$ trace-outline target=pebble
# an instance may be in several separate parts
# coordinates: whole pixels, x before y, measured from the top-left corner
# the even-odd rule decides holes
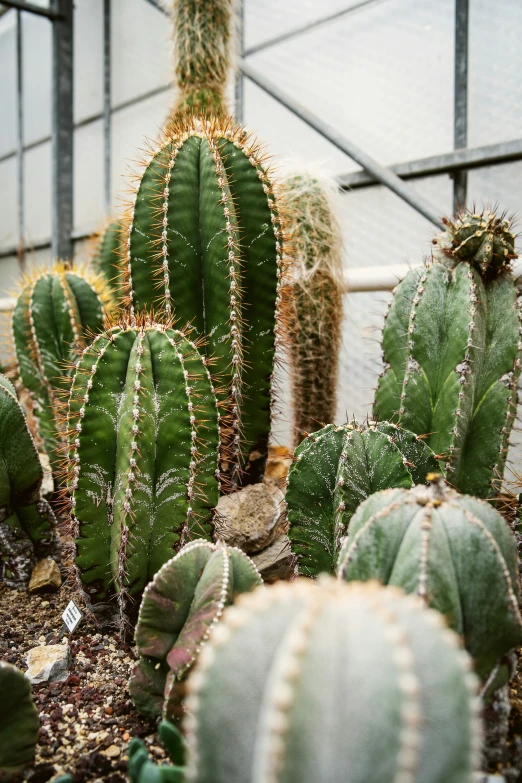
[[[68,644],[62,644],[58,645],[43,645],[30,649],[27,654],[28,669],[25,675],[33,685],[45,682],[64,682],[69,676],[69,667],[71,663],[71,652]]]
[[[121,748],[114,744],[103,750],[100,752],[108,758],[118,758],[121,754]]]

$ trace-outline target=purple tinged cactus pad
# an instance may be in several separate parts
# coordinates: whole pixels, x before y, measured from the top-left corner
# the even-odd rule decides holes
[[[160,569],[145,591],[141,604],[135,639],[141,657],[130,682],[131,697],[138,710],[144,714],[155,716],[162,714],[171,719],[176,718],[183,689],[182,683],[226,606],[232,603],[237,595],[252,590],[263,582],[252,561],[241,550],[200,540],[190,543]]]

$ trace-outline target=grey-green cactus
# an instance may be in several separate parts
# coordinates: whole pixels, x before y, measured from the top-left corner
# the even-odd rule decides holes
[[[308,434],[335,420],[337,397],[337,382],[343,311],[341,283],[342,275],[341,234],[331,203],[331,197],[325,185],[307,173],[289,177],[283,182],[284,204],[289,216],[288,229],[291,237],[293,281],[289,289],[289,319],[294,438],[298,444]]]
[[[503,656],[522,642],[522,625],[516,544],[509,527],[501,515],[483,500],[461,495],[446,486],[441,478],[434,476],[430,486],[418,486],[410,490],[392,489],[377,493],[360,505],[351,522],[339,556],[338,573],[341,579],[363,581],[377,579],[383,583],[398,586],[407,592],[419,595],[427,604],[445,615],[451,628],[463,636],[466,647],[475,660],[477,671],[482,678],[489,673]]]
[[[124,254],[123,242],[124,238],[125,228],[119,220],[112,220],[107,225],[101,234],[98,238],[92,260],[92,266],[97,273],[102,277],[115,296],[122,295],[123,275],[121,268],[121,259]]]
[[[264,470],[271,419],[272,399],[271,379],[274,366],[279,288],[282,277],[283,231],[271,181],[258,146],[245,132],[231,124],[200,120],[196,125],[179,122],[169,128],[165,138],[147,162],[130,212],[126,278],[127,301],[131,316],[146,308],[155,310],[157,318],[173,316],[181,327],[190,322],[197,334],[206,337],[205,354],[214,357],[218,399],[224,404],[221,422],[221,465],[224,489],[234,489],[241,477],[247,483],[260,479]]]
[[[409,488],[426,480],[427,474],[439,469],[435,455],[423,440],[409,432],[386,422],[376,423],[370,422],[367,427],[360,427],[354,422],[341,426],[329,425],[305,439],[295,451],[295,460],[289,472],[286,497],[293,552],[299,557],[299,570],[302,575],[313,577],[322,572],[334,572],[341,540],[358,505],[377,490],[393,487]]]
[[[396,289],[383,332],[384,371],[380,379],[375,400],[374,413],[427,438],[427,442],[436,453],[445,459],[448,479],[459,491],[482,497],[498,495],[504,471],[506,455],[517,406],[517,384],[521,367],[521,313],[510,262],[516,255],[509,221],[486,212],[481,214],[463,213],[447,225],[447,231],[436,239],[434,259],[423,268],[412,270]]]
[[[139,711],[150,716],[162,715],[172,720],[180,717],[184,681],[223,612],[224,607],[232,603],[238,594],[249,591],[262,584],[262,579],[250,558],[237,548],[214,544],[204,541],[195,541],[186,546],[172,559],[162,567],[146,589],[141,603],[135,638],[140,657],[130,682],[131,698]]]
[[[222,617],[188,682],[187,713],[184,723],[187,748],[186,783],[255,783],[269,780],[288,783],[385,783],[416,781],[426,783],[470,783],[480,750],[477,685],[470,658],[460,647],[458,637],[446,628],[441,614],[424,608],[420,599],[376,584],[347,585],[325,576],[318,586],[306,580],[277,584],[241,597]]]
[[[70,441],[68,464],[67,490],[71,497],[72,534],[76,542],[76,569],[78,581],[92,601],[105,600],[116,593],[119,597],[120,613],[124,613],[126,596],[138,596],[146,584],[183,544],[195,538],[211,536],[211,511],[218,499],[218,410],[206,360],[184,333],[142,319],[116,326],[101,334],[86,348],[77,364],[69,399],[68,426]]]
[[[185,746],[183,737],[174,724],[164,720],[159,724],[159,735],[173,765],[157,765],[150,761],[146,747],[142,741],[135,737],[131,741],[128,748],[129,764],[129,774],[131,783],[183,783],[184,773]]]
[[[22,672],[14,666],[0,660],[0,780],[7,780],[34,760],[39,727],[38,711],[33,701],[30,683]]]
[[[24,413],[18,401],[14,387],[4,376],[0,375],[0,580],[14,588],[26,587],[37,559],[49,556],[58,557],[59,545],[55,527],[55,519],[48,503],[41,496],[41,486],[43,478],[43,469],[33,440],[27,426]]]
[[[75,358],[77,349],[83,346],[88,335],[100,331],[103,326],[104,306],[109,303],[102,281],[85,270],[72,270],[67,263],[55,263],[51,269],[34,273],[25,277],[13,312],[12,328],[20,378],[32,397],[40,434],[55,472],[59,461],[56,451],[58,444],[58,393],[69,388],[68,367]]]

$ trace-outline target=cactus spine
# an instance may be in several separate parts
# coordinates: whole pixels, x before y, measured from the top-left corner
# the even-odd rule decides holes
[[[182,684],[222,614],[224,607],[232,603],[238,594],[249,591],[262,584],[262,579],[250,558],[237,548],[213,544],[203,541],[195,541],[183,548],[176,556],[163,566],[146,589],[141,604],[135,639],[140,655],[140,660],[130,681],[130,694],[138,711],[151,716],[162,715],[172,720],[181,715]]]
[[[27,586],[32,570],[37,558],[57,555],[59,547],[55,529],[55,519],[48,503],[41,497],[40,490],[43,478],[43,472],[36,448],[28,429],[23,411],[17,399],[15,389],[5,377],[0,374],[0,581],[4,581],[8,586],[18,588]]]
[[[39,432],[55,470],[57,465],[56,449],[57,445],[57,398],[60,390],[68,389],[67,368],[76,355],[76,349],[84,344],[88,334],[100,331],[103,326],[104,306],[109,303],[101,279],[80,270],[71,270],[68,263],[54,263],[51,269],[23,278],[21,292],[16,303],[12,319],[12,328],[20,377],[25,387],[32,395],[39,424]]]
[[[329,425],[305,439],[295,451],[295,460],[289,472],[286,497],[289,521],[291,525],[289,534],[294,552],[299,558],[299,570],[302,575],[313,577],[320,573],[334,571],[340,542],[359,503],[377,490],[392,487],[410,487],[425,480],[428,473],[439,468],[434,454],[424,442],[413,434],[387,422],[360,427],[354,422],[340,427]]]
[[[330,194],[318,180],[308,173],[287,178],[283,184],[284,200],[289,216],[288,230],[292,238],[293,280],[289,295],[291,299],[290,316],[291,339],[290,347],[293,401],[294,436],[299,443],[307,433],[313,432],[334,421],[336,412],[338,367],[343,313],[341,285],[342,267],[340,230],[330,202]]]
[[[123,252],[122,247],[124,228],[119,220],[113,220],[108,223],[105,229],[98,238],[92,261],[92,265],[95,271],[104,279],[111,290],[116,295],[121,294],[122,284],[123,286],[122,273],[120,267],[120,260]]]
[[[138,595],[163,564],[189,539],[211,536],[210,509],[217,503],[218,416],[215,397],[205,358],[200,356],[195,345],[182,333],[144,318],[137,322],[123,323],[96,337],[78,362],[70,393],[68,419],[70,438],[67,485],[71,498],[72,527],[77,549],[76,568],[78,578],[92,600],[103,600],[115,592],[119,595],[120,613],[125,609],[125,597]]]
[[[225,404],[221,422],[221,464],[225,490],[237,484],[241,470],[245,470],[247,482],[259,479],[263,475],[271,417],[271,377],[273,372],[276,338],[276,313],[280,300],[278,292],[282,274],[282,226],[269,176],[264,166],[258,146],[241,130],[230,124],[220,127],[212,122],[202,121],[197,128],[179,122],[168,130],[166,139],[153,154],[139,182],[135,203],[131,211],[126,270],[128,302],[131,316],[146,308],[174,317],[180,325],[192,323],[198,335],[208,335],[205,351],[215,358],[215,371],[219,380],[218,399]]]
[[[447,231],[436,239],[435,259],[424,268],[412,270],[396,289],[383,332],[383,349],[385,368],[378,385],[374,409],[376,415],[394,422],[418,434],[425,434],[430,447],[445,459],[448,479],[461,492],[482,497],[498,495],[503,476],[509,439],[517,409],[517,384],[521,367],[521,310],[509,264],[516,255],[509,221],[486,212],[482,214],[463,213],[447,225]]]
[[[38,712],[32,698],[31,689],[29,682],[22,672],[14,666],[0,660],[0,780],[8,779],[20,771],[34,760],[39,727]]]
[[[481,677],[486,676],[506,653],[522,642],[522,619],[520,611],[520,588],[518,578],[518,561],[515,541],[505,520],[485,501],[462,495],[444,485],[440,477],[434,477],[430,486],[418,486],[410,490],[394,489],[377,493],[360,505],[352,520],[339,556],[338,573],[342,579],[363,581],[373,579],[403,588],[406,592],[418,594],[427,604],[445,615],[451,628],[463,636],[468,650],[475,660],[477,671]]]
[[[347,586],[326,576],[319,586],[303,580],[288,584],[280,583],[244,596],[224,613],[188,682],[187,715],[184,722],[187,738],[187,783],[260,783],[264,781],[315,783],[419,781],[470,783],[479,754],[480,736],[476,677],[471,673],[471,661],[438,613],[425,609],[419,599],[405,596],[401,591],[372,584]]]

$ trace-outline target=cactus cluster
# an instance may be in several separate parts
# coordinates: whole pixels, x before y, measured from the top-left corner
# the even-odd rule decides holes
[[[206,337],[205,353],[215,359],[216,392],[222,405],[220,428],[220,459],[224,489],[234,489],[240,480],[248,483],[262,478],[267,453],[272,407],[271,380],[274,366],[280,286],[283,273],[283,227],[269,175],[258,144],[233,123],[201,120],[195,124],[179,121],[169,127],[166,137],[152,154],[140,179],[130,212],[127,252],[124,262],[127,304],[131,317],[144,309],[156,311],[157,317],[173,317],[179,325],[191,324],[198,335]]]
[[[384,371],[379,381],[373,414],[426,437],[430,447],[445,460],[448,480],[461,492],[482,497],[498,495],[503,476],[510,433],[516,416],[518,379],[520,375],[522,343],[521,308],[509,263],[515,257],[514,240],[509,221],[486,212],[481,214],[463,213],[447,225],[447,231],[437,238],[433,260],[424,267],[413,269],[397,287],[383,330]]]
[[[253,783],[260,781],[315,783],[417,781],[468,783],[478,762],[481,735],[478,716],[477,682],[469,656],[460,648],[458,637],[447,629],[440,614],[424,608],[420,599],[373,584],[348,586],[325,576],[318,586],[306,580],[274,585],[243,596],[224,613],[188,682],[187,713],[184,723],[187,740],[186,783]]]
[[[38,558],[58,555],[59,545],[55,528],[55,519],[49,504],[41,496],[41,486],[43,478],[43,469],[33,440],[27,426],[24,413],[18,401],[14,387],[4,376],[0,375],[0,579],[10,587],[19,588],[26,587],[31,575],[31,571]]]
[[[288,229],[292,245],[292,284],[289,291],[290,358],[291,364],[294,439],[299,443],[307,433],[313,432],[335,421],[337,397],[337,383],[343,312],[341,283],[342,277],[341,234],[331,203],[331,196],[326,186],[309,174],[299,174],[287,178],[283,183],[284,203],[289,215]]]
[[[146,584],[183,544],[194,538],[211,536],[210,516],[218,497],[218,413],[216,400],[205,357],[200,355],[195,344],[183,333],[144,318],[122,323],[97,336],[78,360],[70,392],[68,407],[69,446],[66,488],[71,497],[72,534],[76,542],[76,570],[78,582],[92,601],[102,601],[117,593],[122,615],[127,597],[139,595]]]
[[[251,559],[239,549],[202,541],[195,541],[186,546],[160,569],[146,589],[141,603],[135,638],[140,657],[129,685],[132,700],[139,711],[153,717],[161,715],[171,720],[180,718],[185,679],[222,614],[224,607],[232,603],[240,593],[251,591],[263,582]]]
[[[301,574],[312,577],[322,572],[334,572],[341,539],[358,505],[373,493],[385,488],[396,487],[408,488],[425,481],[427,474],[438,469],[438,463],[435,456],[424,440],[407,431],[386,422],[377,423],[371,422],[364,428],[354,422],[341,426],[329,425],[306,438],[295,451],[295,460],[289,472],[286,497],[289,521],[291,526],[289,534],[295,554],[299,556],[299,570]]]
[[[11,664],[0,661],[0,780],[6,780],[19,772],[33,761],[38,737],[39,725],[38,712],[32,698],[30,683],[21,671]]]

